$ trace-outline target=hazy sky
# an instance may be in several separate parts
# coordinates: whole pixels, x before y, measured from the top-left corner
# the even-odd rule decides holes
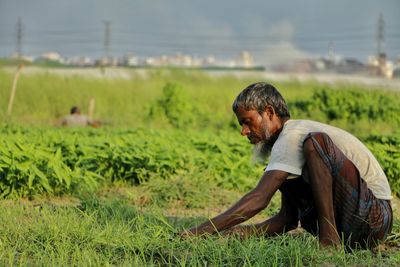
[[[257,63],[264,64],[306,56],[327,56],[330,46],[335,54],[359,59],[364,62],[369,55],[377,52],[377,22],[381,12],[385,18],[385,47],[389,58],[394,59],[400,54],[400,0],[278,0],[274,1],[258,0],[203,0],[199,1],[177,0],[0,0],[0,57],[10,56],[16,49],[16,25],[19,16],[23,23],[22,50],[24,54],[37,56],[47,51],[56,51],[65,56],[83,56],[98,57],[104,54],[104,21],[111,21],[110,51],[112,55],[119,56],[130,53],[142,56],[173,54],[180,52],[200,56],[213,55],[219,58],[233,58],[243,50],[249,50],[253,55]]]

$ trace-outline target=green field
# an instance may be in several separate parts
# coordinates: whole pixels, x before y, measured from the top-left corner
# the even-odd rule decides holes
[[[0,230],[0,265],[7,265],[191,265],[255,265],[262,266],[341,265],[362,265],[395,266],[400,264],[400,224],[397,217],[389,240],[375,251],[334,252],[319,250],[317,239],[301,231],[270,239],[254,238],[243,241],[233,238],[212,237],[181,240],[175,233],[215,215],[232,204],[257,183],[265,164],[252,161],[251,147],[239,133],[239,128],[231,110],[231,104],[235,96],[247,85],[263,78],[237,78],[229,75],[216,77],[197,71],[159,69],[140,72],[132,70],[129,78],[101,79],[78,76],[62,76],[46,73],[26,75],[21,73],[11,116],[5,116],[13,77],[12,73],[0,70],[0,197],[1,223]],[[344,128],[360,138],[369,147],[383,167],[395,195],[400,196],[400,131],[400,94],[377,88],[367,88],[346,84],[325,85],[314,82],[301,83],[293,80],[275,83],[287,101],[294,119],[304,118],[322,121]],[[96,102],[94,117],[103,123],[102,128],[63,128],[58,126],[59,119],[74,105],[79,105],[84,113],[92,97]],[[252,220],[257,221],[276,213],[279,206],[279,197],[275,197],[270,207]]]

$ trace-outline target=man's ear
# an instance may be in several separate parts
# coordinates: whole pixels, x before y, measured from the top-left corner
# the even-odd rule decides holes
[[[272,120],[273,116],[277,114],[276,113],[274,109],[271,105],[266,105],[265,110],[264,108],[264,113],[265,111],[270,120]]]

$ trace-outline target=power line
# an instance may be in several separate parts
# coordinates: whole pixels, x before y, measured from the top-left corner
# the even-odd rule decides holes
[[[347,32],[327,32],[316,35],[312,33],[295,34],[290,38],[278,39],[279,35],[268,33],[258,35],[228,34],[189,33],[176,31],[156,33],[152,32],[128,31],[120,28],[113,32],[113,47],[119,53],[123,51],[140,51],[152,49],[156,51],[179,51],[183,52],[196,51],[195,53],[208,50],[212,53],[227,53],[232,52],[237,53],[241,50],[248,50],[252,52],[278,49],[284,53],[285,47],[279,46],[279,41],[289,43],[295,43],[296,47],[308,50],[316,50],[325,51],[331,42],[335,44],[335,52],[340,53],[344,51],[372,51],[365,47],[369,42],[373,48],[374,38],[378,43],[378,52],[383,50],[385,45],[392,53],[399,50],[398,40],[400,36],[400,32],[393,30],[385,32],[386,26],[382,17],[382,22],[378,21],[378,31],[374,34],[372,28],[367,31]],[[16,55],[22,55],[22,44],[30,46],[29,50],[40,50],[40,47],[53,47],[60,52],[71,51],[79,51],[79,53],[94,52],[98,53],[101,48],[102,37],[100,29],[58,30],[33,31],[25,36],[21,19],[19,18],[17,25],[16,37]],[[108,59],[111,55],[111,21],[103,21],[103,53]],[[9,45],[8,41],[14,38],[0,38],[0,44]]]
[[[314,35],[295,34],[289,38],[280,38],[275,34],[251,35],[225,35],[203,34],[169,33],[139,32],[113,31],[114,36],[115,35],[119,42],[125,39],[142,40],[164,37],[163,39],[190,40],[196,41],[201,40],[208,40],[208,42],[221,42],[226,41],[253,42],[258,41],[262,42],[272,40],[293,40],[307,42],[324,42],[358,40],[367,40],[373,38],[373,33],[364,32],[360,32],[343,34],[343,32],[339,33],[333,33],[331,32]],[[27,37],[40,39],[55,40],[67,40],[72,38],[77,40],[78,43],[82,40],[96,40],[97,43],[100,35],[92,30],[88,31],[81,30],[79,31],[43,31],[29,32],[30,36]],[[110,49],[111,33],[111,27],[110,23],[104,22],[104,47]],[[388,39],[398,38],[400,36],[400,32],[385,32],[385,37]],[[136,37],[141,34],[140,38]]]
[[[162,36],[169,36],[185,38],[214,38],[229,39],[233,37],[244,38],[242,39],[248,38],[253,39],[271,37],[276,37],[280,34],[264,32],[259,34],[255,33],[250,35],[248,34],[227,34],[221,33],[215,34],[203,33],[199,32],[199,33],[176,31],[135,31],[127,30],[123,28],[119,28],[117,29],[113,29],[113,32],[122,35],[139,35]],[[29,32],[30,34],[46,36],[71,35],[81,34],[85,34],[85,35],[94,33],[98,34],[102,31],[105,31],[98,28],[85,28],[87,29],[65,30],[34,30]],[[366,28],[357,30],[333,32],[332,31],[320,32],[317,36],[324,37],[331,37],[332,35],[347,36],[352,35],[355,33],[373,34],[372,29],[366,27]],[[393,30],[395,32],[399,32],[399,27],[388,27],[385,22],[385,29]],[[4,30],[0,30],[0,33],[5,34],[11,34],[13,33]],[[302,37],[307,38],[311,37],[309,35],[299,35]],[[296,36],[299,36],[298,31]],[[313,33],[311,36],[316,36]]]
[[[135,47],[140,45],[158,47],[162,48],[165,47],[205,47],[203,46],[212,47],[244,47],[242,46],[251,47],[258,47],[275,46],[281,42],[268,42],[268,40],[264,40],[264,42],[257,42],[246,40],[228,40],[224,42],[212,40],[192,40],[176,39],[172,40],[168,39],[164,40],[153,40],[142,38],[138,38],[135,42],[133,38],[116,38],[114,47],[132,46]],[[325,47],[330,43],[334,42],[339,47],[353,45],[358,42],[362,42],[365,47],[365,40],[372,40],[372,38],[363,38],[355,36],[353,38],[345,39],[347,38],[339,39],[331,38],[327,39],[305,40],[300,42],[296,39],[282,42],[292,43],[294,41],[299,45],[307,47]],[[33,44],[40,45],[53,45],[59,47],[69,45],[92,45],[94,48],[99,41],[99,38],[89,37],[84,37],[80,38],[71,38],[51,39],[46,41],[35,39],[31,40],[30,38],[24,42],[31,45]],[[105,41],[105,54],[109,56],[109,46],[110,41]],[[396,39],[400,38],[400,35],[387,39]],[[395,44],[389,41],[389,45]]]

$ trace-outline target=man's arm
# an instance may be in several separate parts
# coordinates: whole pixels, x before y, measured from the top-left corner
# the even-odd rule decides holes
[[[281,208],[279,213],[268,219],[263,222],[257,224],[251,225],[243,225],[231,228],[223,232],[223,236],[233,235],[237,235],[243,238],[247,238],[250,236],[271,236],[284,233],[297,228],[299,219],[298,220],[297,208],[291,205],[287,197],[282,194],[281,197]]]
[[[289,173],[282,171],[274,170],[272,171],[268,171],[264,173],[256,187],[244,196],[235,204],[230,208],[221,214],[204,223],[197,227],[187,230],[186,234],[201,235],[206,233],[211,234],[231,227],[247,220],[255,215],[262,210],[267,207],[272,197],[286,179]]]

